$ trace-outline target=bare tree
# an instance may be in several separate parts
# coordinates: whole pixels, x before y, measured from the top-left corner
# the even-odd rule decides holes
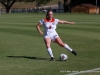
[[[5,6],[6,10],[6,13],[10,13],[9,12],[14,3],[18,1],[19,2],[23,2],[21,1],[28,2],[38,1],[38,5],[45,4],[50,1],[52,0],[0,0],[0,3]]]

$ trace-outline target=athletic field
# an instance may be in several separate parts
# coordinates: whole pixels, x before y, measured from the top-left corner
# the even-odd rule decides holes
[[[49,61],[49,56],[46,50],[45,45],[43,40],[43,36],[39,35],[39,34],[36,29],[36,25],[40,19],[44,18],[45,16],[45,14],[41,13],[32,13],[30,14],[26,13],[24,14],[1,14],[0,17],[0,75],[100,75],[100,15],[90,14],[54,14],[55,17],[61,19],[70,21],[74,21],[76,23],[75,25],[71,25],[59,24],[57,28],[57,31],[62,40],[66,43],[78,53],[78,56],[75,56],[67,50],[61,47],[54,43],[51,44],[52,49],[55,57],[55,61]],[[64,53],[68,55],[69,59],[66,61],[59,61],[59,57],[61,53]],[[41,29],[43,30],[43,26]]]

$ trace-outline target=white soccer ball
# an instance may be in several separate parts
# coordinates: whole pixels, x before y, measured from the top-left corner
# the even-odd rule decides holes
[[[68,58],[68,56],[67,55],[62,53],[60,56],[60,60],[62,61],[66,61]]]

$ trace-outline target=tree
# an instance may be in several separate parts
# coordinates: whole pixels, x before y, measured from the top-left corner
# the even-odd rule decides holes
[[[5,6],[6,10],[6,13],[9,13],[10,9],[16,1],[20,1],[18,2],[24,1],[28,2],[29,1],[36,1],[34,0],[0,0],[0,3]]]
[[[10,13],[9,12],[14,3],[18,1],[18,2],[22,2],[22,1],[26,2],[30,2],[37,1],[35,0],[0,0],[0,3],[5,6],[6,10],[6,13]],[[52,0],[37,0],[38,1],[38,5],[46,4],[48,2]]]
[[[17,1],[16,0],[10,1],[12,0],[0,0],[0,3],[4,5],[6,8],[6,12],[8,13],[13,4]]]

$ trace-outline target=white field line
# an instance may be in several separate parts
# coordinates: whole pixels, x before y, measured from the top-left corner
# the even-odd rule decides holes
[[[77,72],[72,73],[68,74],[64,74],[67,75],[75,75],[85,73],[95,72],[100,73],[99,69],[100,71],[100,68],[96,68],[94,69],[88,70]]]

